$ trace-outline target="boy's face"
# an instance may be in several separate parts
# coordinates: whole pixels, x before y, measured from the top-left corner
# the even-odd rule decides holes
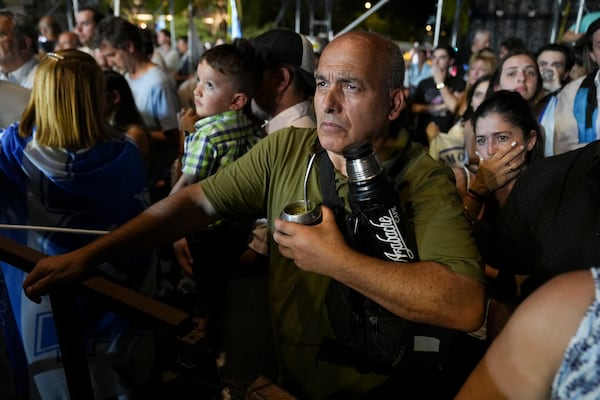
[[[236,92],[233,87],[232,80],[223,74],[209,66],[206,61],[202,61],[198,66],[197,71],[197,82],[196,87],[193,92],[196,112],[200,118],[218,114],[233,109],[231,106]]]

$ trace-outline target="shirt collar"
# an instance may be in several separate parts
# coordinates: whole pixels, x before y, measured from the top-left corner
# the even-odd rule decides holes
[[[0,72],[0,79],[6,80],[20,85],[27,88],[31,88],[33,84],[33,69],[38,65],[38,61],[34,56],[32,58],[15,70],[11,72],[7,73]]]
[[[265,126],[265,129],[268,134],[287,127],[292,126],[294,121],[305,116],[314,115],[312,108],[312,104],[309,100],[305,100],[290,107],[281,112],[269,120]]]
[[[224,112],[205,117],[202,118],[195,122],[194,126],[196,130],[200,129],[205,126],[215,123],[217,121],[226,121],[234,119],[240,118],[240,114],[243,114],[243,110],[229,110]]]

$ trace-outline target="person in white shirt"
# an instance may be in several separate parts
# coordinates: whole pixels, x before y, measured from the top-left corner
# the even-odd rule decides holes
[[[80,7],[75,17],[76,24],[72,31],[78,36],[79,45],[78,45],[77,49],[92,55],[103,69],[109,69],[108,63],[98,50],[97,46],[94,42],[94,34],[96,27],[105,16],[104,14],[97,9],[91,6]]]
[[[8,81],[0,80],[0,134],[10,125],[20,120],[21,115],[29,99],[30,94],[30,90],[14,83]]]
[[[600,138],[600,114],[598,110],[598,101],[600,81],[600,73],[597,68],[589,74],[567,84],[558,95],[555,114],[554,139],[554,154],[559,154],[576,149]],[[596,65],[600,62],[600,18],[591,24],[586,32],[587,47],[590,52],[590,57]]]
[[[80,45],[79,50],[92,54],[94,32],[97,25],[104,17],[104,14],[92,7],[81,7],[78,11],[75,17],[76,21],[76,24],[73,30],[78,37]]]
[[[574,59],[571,49],[565,45],[552,43],[544,46],[537,53],[537,61],[543,81],[543,89],[541,93],[541,98],[537,102],[536,108],[541,108],[538,118],[541,125],[543,126],[545,134],[545,148],[544,155],[547,157],[554,155],[554,130],[557,101],[557,97],[561,90],[569,81],[569,72],[573,65]]]
[[[8,9],[0,9],[0,32],[5,36],[0,42],[0,80],[4,80],[12,82],[29,89],[33,86],[34,75],[37,67],[38,61],[35,56],[37,52],[37,35],[35,26],[28,16],[20,13],[14,13]]]
[[[153,203],[169,194],[171,186],[171,167],[175,160],[179,156],[181,140],[177,117],[180,106],[174,80],[159,67],[151,62],[145,49],[141,31],[138,27],[123,18],[110,16],[103,19],[97,27],[95,32],[100,54],[106,58],[109,67],[123,72],[130,86],[137,106],[144,120],[145,125],[149,128],[152,146],[152,154],[150,163],[151,197]]]
[[[177,50],[172,46],[171,37],[171,33],[165,29],[161,29],[157,34],[158,51],[159,51],[166,65],[167,71],[168,72],[173,75],[175,74],[179,66],[180,56]]]

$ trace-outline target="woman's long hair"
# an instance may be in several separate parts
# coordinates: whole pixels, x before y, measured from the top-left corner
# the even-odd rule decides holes
[[[20,121],[19,132],[20,137],[29,137],[36,130],[36,141],[42,145],[74,151],[91,147],[110,138],[110,134],[103,114],[104,106],[104,78],[101,69],[94,58],[88,54],[74,49],[47,53],[38,65],[30,98]]]
[[[123,75],[115,71],[109,70],[104,70],[104,75],[106,87],[106,95],[111,97],[113,92],[118,92],[120,97],[119,104],[111,110],[112,114],[110,117],[110,125],[122,132],[126,132],[131,125],[135,125],[144,126],[143,118],[137,107],[130,87]]]

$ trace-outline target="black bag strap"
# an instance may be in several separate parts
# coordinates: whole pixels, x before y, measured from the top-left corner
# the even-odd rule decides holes
[[[319,157],[319,169],[320,187],[324,204],[336,212],[339,208],[344,209],[344,200],[340,197],[337,194],[335,183],[335,173],[333,165],[325,149],[323,149],[319,143],[317,146],[317,153]]]
[[[344,199],[338,196],[336,188],[335,171],[332,163],[325,149],[317,142],[317,154],[319,158],[319,184],[324,204],[334,212],[335,219],[338,226],[347,242],[354,248],[355,242],[353,236],[353,230],[352,223],[353,219],[349,218],[346,212]]]

